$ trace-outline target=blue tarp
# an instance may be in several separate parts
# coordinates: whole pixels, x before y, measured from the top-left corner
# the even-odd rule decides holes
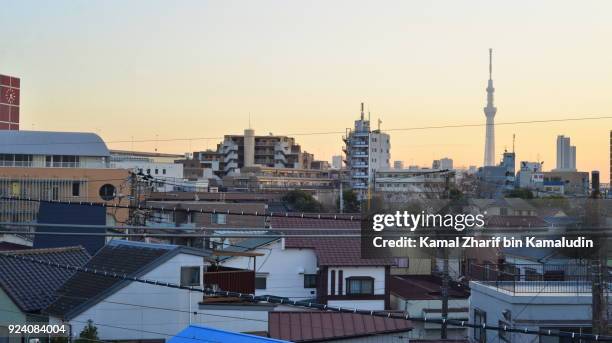
[[[168,343],[192,343],[215,342],[243,342],[247,343],[252,342],[258,343],[273,342],[288,342],[288,341],[273,339],[265,337],[251,335],[226,331],[221,330],[198,325],[190,325],[169,340]]]

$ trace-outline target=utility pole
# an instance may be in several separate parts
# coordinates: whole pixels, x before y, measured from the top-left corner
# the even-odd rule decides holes
[[[589,226],[597,232],[595,236],[597,243],[597,249],[591,263],[592,289],[592,321],[593,333],[599,335],[606,335],[608,332],[608,325],[609,321],[608,314],[608,291],[607,251],[608,253],[607,242],[608,238],[599,225],[600,205],[598,195],[595,191],[587,206],[587,222],[591,222]]]
[[[441,339],[447,339],[447,327],[446,320],[448,317],[448,312],[449,290],[449,257],[448,248],[444,247],[443,250],[443,266],[442,285],[441,294],[442,302],[441,313],[443,321],[441,328]]]

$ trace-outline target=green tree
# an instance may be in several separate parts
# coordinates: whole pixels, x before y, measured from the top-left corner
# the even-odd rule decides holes
[[[283,201],[285,201],[295,210],[303,212],[321,212],[323,209],[323,205],[318,201],[309,193],[305,191],[301,190],[292,190],[284,195]]]
[[[92,343],[90,342],[95,341],[99,340],[97,329],[92,320],[88,320],[86,325],[80,333],[78,339],[76,339],[76,343]]]
[[[360,212],[360,203],[358,199],[357,194],[351,189],[344,189],[343,192],[343,198],[344,212],[349,213],[356,213]],[[338,209],[339,207],[340,197],[338,197],[337,201]]]
[[[531,190],[522,188],[517,188],[519,189],[514,189],[510,191],[506,194],[506,197],[511,198],[512,198],[533,199],[534,197],[533,193]]]

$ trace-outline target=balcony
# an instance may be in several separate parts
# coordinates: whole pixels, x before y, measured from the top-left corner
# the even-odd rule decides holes
[[[252,270],[248,270],[218,266],[210,266],[203,274],[203,278],[204,286],[210,288],[242,293],[249,294],[255,293],[255,272]]]
[[[565,265],[543,264],[507,264],[501,269],[497,266],[470,265],[467,273],[471,281],[489,287],[514,294],[538,294],[542,295],[549,294],[554,295],[588,293],[592,293],[592,275],[589,270],[588,265],[584,264],[569,264]],[[608,291],[612,293],[612,284],[608,284]]]

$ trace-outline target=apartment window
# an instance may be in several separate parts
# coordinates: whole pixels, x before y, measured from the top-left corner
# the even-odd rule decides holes
[[[474,328],[474,341],[480,343],[486,343],[486,329],[481,326],[486,323],[486,312],[483,311],[478,309],[474,309],[473,318],[474,316],[474,325],[479,326],[478,328]]]
[[[149,175],[151,174],[151,169],[147,169],[147,170],[146,174]]]
[[[198,266],[191,266],[187,267],[181,267],[181,286],[200,286],[200,267]]]
[[[166,175],[166,169],[162,169],[162,174],[165,175]]]
[[[316,288],[317,275],[315,274],[304,274],[304,288]]]
[[[80,182],[73,182],[72,185],[72,196],[78,197],[79,195],[80,197]]]
[[[267,277],[263,276],[256,276],[255,281],[255,289],[258,289],[263,290],[267,288]]]
[[[157,169],[155,169],[155,174],[158,175],[159,174],[159,170]]]
[[[347,288],[346,293],[349,295],[370,295],[374,294],[374,279],[370,277],[350,277],[346,279]]]
[[[214,213],[212,214],[211,215],[211,222],[214,224],[222,224],[220,225],[226,224],[227,219],[227,215],[226,214],[218,213]]]

